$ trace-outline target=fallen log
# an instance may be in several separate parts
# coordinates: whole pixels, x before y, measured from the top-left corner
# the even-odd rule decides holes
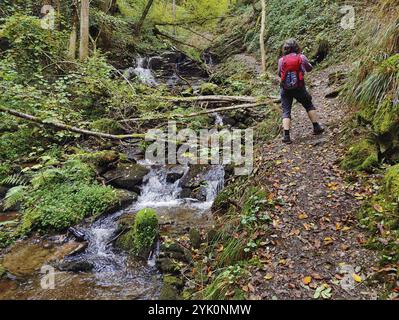
[[[46,121],[34,116],[27,114],[23,113],[0,106],[0,111],[4,112],[9,114],[44,126],[51,127],[58,130],[62,130],[69,131],[81,134],[88,136],[92,136],[100,138],[115,140],[125,140],[134,138],[143,139],[145,138],[146,134],[142,134],[134,133],[122,135],[115,135],[99,132],[95,132],[88,130],[72,126],[57,122],[50,121]]]
[[[168,101],[177,103],[182,102],[213,102],[218,103],[225,102],[223,103],[241,102],[256,103],[259,99],[255,97],[245,96],[231,96],[215,95],[211,95],[209,96],[205,96],[183,97],[164,97],[163,99]]]
[[[234,110],[241,109],[245,109],[254,108],[262,106],[264,106],[267,104],[264,102],[260,102],[256,103],[251,103],[232,106],[218,108],[212,109],[208,109],[206,110],[183,115],[181,114],[169,115],[171,114],[165,115],[152,117],[142,118],[132,118],[128,119],[120,120],[120,122],[132,122],[152,120],[159,120],[168,119],[172,120],[176,118],[186,118],[195,117],[201,115],[216,113]]]
[[[260,102],[269,103],[278,103],[281,101],[277,98],[271,97],[263,97],[241,96],[237,96],[215,95],[208,95],[210,96],[205,96],[183,97],[163,97],[164,100],[177,103],[182,102],[198,102],[221,103],[231,103],[235,102],[256,103],[262,103]]]

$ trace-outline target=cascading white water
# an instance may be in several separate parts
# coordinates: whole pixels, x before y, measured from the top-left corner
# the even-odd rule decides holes
[[[138,78],[142,83],[152,86],[154,86],[158,85],[158,84],[152,72],[148,67],[148,61],[147,59],[142,57],[138,57],[136,61],[137,65],[132,71]]]
[[[213,115],[215,118],[215,125],[218,126],[222,126],[224,125],[222,116],[218,113],[214,112],[216,113],[213,113]]]

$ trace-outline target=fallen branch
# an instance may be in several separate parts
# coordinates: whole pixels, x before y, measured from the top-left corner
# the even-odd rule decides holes
[[[200,50],[201,49],[196,46],[182,41],[168,34],[162,32],[157,28],[155,26],[154,30],[154,34],[157,35],[159,35],[170,40],[174,42],[182,45],[187,46]]]
[[[27,114],[23,113],[0,106],[0,111],[38,124],[54,128],[58,130],[64,130],[74,132],[88,136],[92,136],[100,138],[115,140],[123,140],[135,138],[140,139],[144,139],[146,135],[142,134],[134,133],[122,135],[115,135],[99,132],[95,132],[68,125],[62,123],[46,121],[40,119],[40,118]]]
[[[208,96],[204,96],[186,97],[163,97],[162,99],[172,102],[178,103],[181,102],[202,102],[225,103],[240,102],[253,103],[261,103],[259,102],[268,103],[278,103],[279,101],[278,99],[274,98],[250,97],[252,96],[235,96],[213,95]]]
[[[152,117],[142,118],[135,118],[120,120],[120,122],[132,122],[152,120],[156,120],[169,119],[171,120],[175,118],[186,118],[195,117],[201,115],[216,113],[240,109],[245,109],[254,108],[262,106],[264,106],[267,104],[264,102],[257,102],[259,103],[254,103],[244,104],[232,106],[210,109],[198,112],[188,114],[184,114],[166,115]]]

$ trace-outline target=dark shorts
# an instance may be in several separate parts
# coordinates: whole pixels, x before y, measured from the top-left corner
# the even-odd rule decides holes
[[[293,103],[293,99],[297,100],[305,108],[307,112],[313,110],[317,110],[314,106],[312,100],[312,96],[308,92],[305,87],[291,90],[285,90],[283,87],[281,90],[282,117],[285,118],[291,118],[291,111]]]

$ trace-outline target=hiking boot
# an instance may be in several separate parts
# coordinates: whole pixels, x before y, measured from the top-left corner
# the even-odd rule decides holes
[[[315,135],[319,135],[321,134],[326,130],[320,126],[318,126],[314,128],[313,133]]]
[[[292,143],[292,139],[291,141],[290,136],[284,135],[282,141],[282,142],[286,144],[290,144]]]

